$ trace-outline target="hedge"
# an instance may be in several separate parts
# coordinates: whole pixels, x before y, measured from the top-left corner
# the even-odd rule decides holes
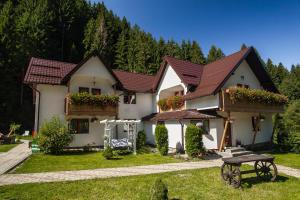
[[[158,149],[161,155],[167,155],[168,153],[168,145],[169,147],[168,140],[168,131],[165,125],[157,125],[155,129],[155,138],[157,146]]]
[[[111,105],[115,106],[118,104],[119,100],[119,96],[117,95],[94,95],[87,93],[74,93],[69,95],[71,102],[71,104],[78,105],[91,105],[100,106]]]
[[[202,139],[203,130],[195,125],[193,124],[189,124],[186,129],[185,138],[186,144],[186,148],[187,154],[191,157],[196,157],[201,153],[204,151]]]
[[[232,87],[228,89],[228,91],[229,97],[232,103],[235,103],[244,100],[248,101],[250,103],[258,103],[276,105],[283,105],[288,103],[288,99],[286,96],[263,90],[257,89],[252,89],[236,87]]]

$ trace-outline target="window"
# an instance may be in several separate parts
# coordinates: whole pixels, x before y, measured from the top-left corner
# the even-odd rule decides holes
[[[89,132],[89,119],[71,119],[70,126],[71,131],[75,134],[88,134]]]
[[[101,93],[101,89],[96,88],[92,88],[92,95],[100,95]]]
[[[249,87],[249,85],[243,84],[239,84],[238,82],[237,87],[246,88],[248,89]]]
[[[197,124],[201,124],[200,127],[203,128],[204,132],[204,134],[209,134],[210,130],[209,124],[209,120],[191,120],[190,124],[191,123],[197,125]]]
[[[124,104],[136,104],[136,94],[132,92],[126,92],[128,93],[124,93]]]
[[[79,87],[79,93],[89,93],[89,88],[85,87]]]

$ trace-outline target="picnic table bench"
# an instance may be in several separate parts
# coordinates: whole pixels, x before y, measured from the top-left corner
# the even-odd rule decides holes
[[[224,158],[222,159],[224,163],[221,167],[221,176],[225,182],[226,182],[236,188],[240,187],[241,183],[241,175],[244,174],[252,173],[256,173],[257,177],[262,179],[265,180],[269,180],[273,181],[276,179],[277,175],[277,168],[275,164],[274,163],[274,157],[265,155],[253,154],[249,154],[251,155],[245,155],[236,157],[228,158]],[[248,162],[255,162],[254,165],[254,169],[252,170],[248,170],[242,171],[241,172],[240,167],[243,163],[247,163]]]

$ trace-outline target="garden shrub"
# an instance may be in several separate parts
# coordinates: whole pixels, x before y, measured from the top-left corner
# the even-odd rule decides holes
[[[155,182],[151,189],[151,200],[167,200],[168,198],[168,189],[166,185],[164,184],[162,180],[158,178]]]
[[[114,156],[121,156],[128,155],[132,153],[132,151],[126,148],[127,149],[114,149],[113,152]]]
[[[168,153],[168,145],[169,147],[168,140],[168,131],[165,125],[157,125],[155,129],[155,138],[157,146],[158,149],[161,155],[167,155]]]
[[[52,117],[50,121],[48,121],[44,122],[40,129],[39,133],[39,137],[38,141],[39,145],[41,148],[45,153],[58,154],[62,152],[64,147],[65,147],[70,144],[73,138],[66,124],[61,121],[58,117]]]
[[[204,151],[202,139],[203,130],[195,125],[193,124],[189,124],[186,129],[185,137],[186,145],[186,151],[188,155],[192,157],[196,157],[201,153]]]
[[[144,145],[145,147],[146,141],[146,134],[144,130],[140,131],[139,131],[137,135],[136,146],[137,149],[141,149]]]
[[[285,130],[287,133],[287,139],[286,143],[288,143],[290,150],[295,152],[300,153],[300,100],[295,100],[297,101],[293,101],[286,109],[286,110],[283,115],[283,121]]]
[[[109,159],[113,158],[114,154],[113,153],[113,149],[109,146],[107,146],[104,150],[102,154],[103,155],[105,159],[109,160]]]

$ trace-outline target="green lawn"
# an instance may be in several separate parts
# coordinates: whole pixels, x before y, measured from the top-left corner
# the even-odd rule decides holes
[[[0,152],[6,152],[10,150],[19,144],[1,144],[0,147]]]
[[[210,168],[208,169],[191,170],[167,173],[149,175],[102,179],[69,182],[49,183],[29,184],[6,186],[0,187],[0,199],[19,199],[17,200],[27,199],[112,199],[116,200],[121,199],[149,199],[149,192],[156,178],[160,177],[167,184],[169,192],[169,197],[175,199],[211,199],[215,200],[220,199],[245,200],[262,199],[266,200],[291,199],[300,199],[300,181],[299,179],[281,175],[275,182],[262,182],[257,180],[254,174],[245,175],[243,180],[242,189],[235,189],[230,186],[224,184],[220,177],[220,168]]]
[[[33,136],[29,135],[30,136],[25,136],[17,135],[16,138],[22,140],[20,139],[25,140],[29,140],[29,141],[33,140]]]
[[[273,155],[275,158],[275,163],[278,164],[299,169],[300,169],[300,154],[292,153],[267,153]]]
[[[40,153],[38,154],[34,154],[28,158],[25,162],[16,169],[13,173],[24,173],[45,172],[54,171],[77,170],[88,169],[103,168],[122,167],[142,165],[146,165],[167,163],[182,162],[181,160],[172,157],[166,156],[162,156],[158,154],[151,153],[147,154],[141,154],[133,155],[119,156],[111,160],[107,160],[103,157],[101,152],[90,152],[86,153],[82,152],[76,152],[63,155],[48,155]]]

